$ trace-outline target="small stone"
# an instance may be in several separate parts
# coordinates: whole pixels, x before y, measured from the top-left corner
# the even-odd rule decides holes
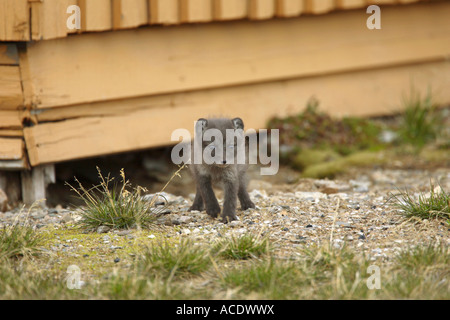
[[[348,228],[354,228],[354,226],[349,223],[340,221],[338,221],[334,224],[337,226]]]
[[[120,258],[116,257],[114,260],[114,263],[116,263],[120,262]]]
[[[327,195],[323,193],[319,192],[295,192],[295,197],[299,199],[300,200],[307,200],[312,201],[319,202],[320,199],[326,199],[327,197]]]
[[[62,218],[62,222],[64,223],[68,223],[72,221],[73,220],[70,214],[68,213],[67,213],[63,215]]]
[[[281,231],[287,231],[285,232],[289,231],[289,228],[285,227],[281,229],[283,230]]]
[[[178,222],[182,224],[186,224],[191,222],[193,220],[192,217],[188,216],[181,216],[180,218],[179,216]]]
[[[183,234],[187,235],[191,233],[191,231],[189,229],[185,228],[186,229],[182,229],[181,232]]]
[[[118,231],[116,234],[119,236],[124,236],[129,234],[133,231],[129,230],[120,230],[122,231]]]
[[[305,226],[307,227],[305,228],[312,228],[314,226],[310,224],[309,224]]]
[[[359,235],[358,240],[365,240],[366,238],[364,234],[360,234],[362,235]]]
[[[105,233],[109,232],[111,228],[107,226],[99,226],[96,231],[97,233],[102,234],[100,233]]]

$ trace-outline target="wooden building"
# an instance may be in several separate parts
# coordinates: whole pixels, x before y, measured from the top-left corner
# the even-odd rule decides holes
[[[431,88],[437,103],[450,103],[450,1],[413,0],[106,0],[0,0],[0,170],[21,170],[24,195],[28,202],[40,197],[45,178],[52,180],[52,164],[64,161],[141,149],[170,144],[171,132],[177,128],[193,129],[193,123],[197,118],[218,114],[243,117],[247,127],[262,128],[271,116],[299,112],[313,95],[320,101],[322,109],[336,115],[368,116],[394,112],[400,105],[400,99],[413,87],[425,90]],[[371,15],[366,10],[371,3],[381,7],[381,29],[370,29],[366,24]],[[68,24],[76,11],[67,10],[72,4],[80,8],[80,29],[69,29]]]

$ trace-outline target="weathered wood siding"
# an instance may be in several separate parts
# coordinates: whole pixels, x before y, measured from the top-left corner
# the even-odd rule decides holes
[[[197,118],[212,115],[242,116],[248,128],[263,128],[271,116],[298,113],[314,95],[321,103],[321,108],[335,115],[353,115],[364,116],[390,113],[399,109],[402,96],[409,93],[412,86],[425,90],[431,87],[436,103],[450,103],[450,2],[444,1],[286,0],[46,0],[40,1],[0,0],[0,35],[0,40],[13,40],[18,42],[0,42],[0,168],[11,169],[140,149],[169,144],[172,131],[178,128],[193,129],[193,123]],[[382,30],[366,29],[366,7],[370,4],[394,4],[382,8]],[[82,10],[81,30],[74,32],[66,29],[66,9],[69,4],[78,4]],[[154,25],[149,28],[135,28],[147,24]]]

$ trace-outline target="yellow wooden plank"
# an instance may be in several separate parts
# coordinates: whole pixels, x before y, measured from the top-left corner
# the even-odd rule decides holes
[[[148,12],[149,12],[147,0],[112,0],[113,20],[113,26],[115,29],[128,28],[132,28],[147,24],[148,22]]]
[[[249,0],[249,18],[258,20],[261,19],[269,19],[273,17],[275,13],[275,0]]]
[[[74,5],[80,6],[79,5],[79,0],[65,0],[67,3],[67,7]],[[81,32],[81,30],[75,29],[68,29],[67,32],[68,34],[77,33]],[[71,16],[70,15],[74,13],[67,14],[67,9],[65,10],[66,14],[66,21],[67,23],[67,19]],[[81,11],[80,14],[81,15],[82,15]]]
[[[32,109],[30,108],[37,103],[32,100],[36,98],[34,85],[31,78],[29,63],[27,47],[21,46],[18,51],[19,55],[20,77],[22,85],[22,103],[26,110]]]
[[[79,0],[78,3],[80,7],[81,11],[81,27],[82,31],[97,31],[112,30],[112,4],[111,0]]]
[[[16,128],[21,128],[22,126],[19,114],[20,113],[16,110],[0,110],[0,129],[9,128],[7,129]]]
[[[336,7],[342,9],[350,9],[364,7],[366,4],[366,0],[336,0]]]
[[[29,14],[28,0],[0,0],[0,41],[28,41],[30,33]]]
[[[399,0],[368,0],[366,1],[368,5],[373,4],[394,4]]]
[[[305,12],[309,13],[318,14],[322,14],[330,11],[334,9],[335,8],[335,4],[334,0],[305,0]]]
[[[0,66],[0,109],[16,109],[23,104],[22,90],[21,86],[20,71],[18,66]]]
[[[302,13],[304,5],[304,1],[302,0],[277,0],[276,16],[281,17],[293,17],[298,16]]]
[[[16,44],[14,44],[0,43],[0,65],[18,65],[19,63],[19,58]]]
[[[23,140],[19,138],[0,138],[0,160],[18,160],[22,158],[24,154],[23,155],[24,145]]]
[[[226,20],[241,19],[247,17],[248,7],[246,0],[214,0],[213,6],[214,12],[214,20]]]
[[[437,103],[450,103],[450,62],[443,61],[353,72],[255,84],[233,87],[220,88],[206,91],[195,91],[157,96],[98,103],[94,105],[78,106],[78,112],[73,108],[75,118],[64,121],[41,123],[33,127],[25,128],[25,138],[31,165],[35,165],[134,150],[170,144],[170,138],[173,131],[179,128],[186,128],[192,132],[195,119],[213,114],[243,118],[247,128],[264,128],[268,119],[274,116],[284,116],[297,113],[305,107],[309,99],[313,96],[319,99],[322,110],[336,116],[350,115],[355,116],[381,115],[400,111],[402,95],[410,93],[411,83],[417,88],[433,87],[433,97]],[[50,109],[43,112],[51,113],[61,111],[57,109]]]
[[[165,25],[176,24],[180,23],[179,4],[178,0],[149,0],[150,20],[151,24],[163,24]]]
[[[23,130],[21,129],[0,129],[0,137],[23,137]]]
[[[181,22],[208,22],[212,20],[213,10],[212,4],[212,0],[180,0],[180,16]]]
[[[32,7],[32,19],[35,19],[34,10],[38,9],[38,14],[40,14],[39,21],[39,25],[40,29],[37,34],[34,29],[32,31],[33,39],[37,40],[44,39],[50,39],[64,37],[68,35],[67,20],[68,18],[67,9],[70,4],[70,1],[64,0],[46,0],[42,2],[35,2],[31,3]],[[39,33],[39,39],[34,36]]]
[[[30,68],[30,77],[34,90],[36,108],[45,108],[90,102],[208,88],[313,75],[439,59],[450,54],[450,19],[450,2],[436,2],[428,5],[390,6],[383,9],[383,29],[370,33],[358,10],[343,11],[338,15],[304,16],[300,19],[272,19],[257,24],[249,21],[237,21],[230,24],[212,24],[194,28],[188,26],[173,28],[145,28],[129,31],[105,33],[90,33],[62,39],[45,41],[30,44],[27,52]]]

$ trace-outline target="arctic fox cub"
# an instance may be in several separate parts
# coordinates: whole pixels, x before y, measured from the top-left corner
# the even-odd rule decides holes
[[[247,178],[246,173],[247,169],[245,137],[243,130],[244,126],[242,119],[238,118],[230,119],[224,118],[208,119],[200,118],[196,123],[196,135],[193,142],[194,146],[192,154],[193,158],[191,162],[190,169],[196,182],[196,194],[192,205],[189,210],[195,210],[202,211],[204,208],[211,217],[216,218],[221,211],[219,204],[212,188],[212,184],[217,184],[222,186],[224,191],[224,197],[223,210],[221,216],[224,223],[237,219],[236,212],[237,198],[239,198],[242,209],[255,208],[254,202],[252,202],[246,189],[247,185]],[[195,150],[196,146],[201,157],[201,161],[196,161],[195,156]]]

